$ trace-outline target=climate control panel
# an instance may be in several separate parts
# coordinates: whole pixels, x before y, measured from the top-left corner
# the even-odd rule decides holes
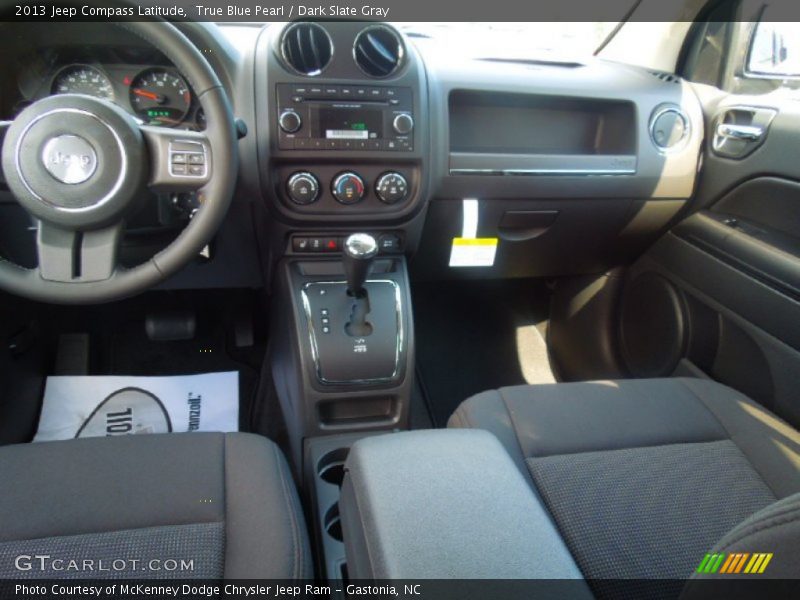
[[[286,195],[292,204],[298,207],[309,207],[316,204],[321,208],[345,207],[372,204],[373,208],[388,207],[394,205],[402,205],[409,197],[411,192],[410,173],[397,170],[364,173],[354,170],[341,170],[331,173],[326,170],[315,171],[305,170],[289,172],[284,177]]]
[[[359,175],[353,172],[344,172],[334,179],[331,187],[331,191],[335,199],[342,204],[355,204],[363,199],[366,189],[364,181]]]
[[[319,183],[316,177],[312,173],[302,171],[293,174],[289,179],[287,183],[287,192],[291,200],[297,204],[302,205],[310,204],[316,201],[319,196]]]

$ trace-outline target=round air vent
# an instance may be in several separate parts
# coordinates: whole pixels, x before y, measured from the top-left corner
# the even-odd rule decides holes
[[[652,142],[663,152],[667,152],[677,150],[683,147],[688,139],[690,132],[690,120],[679,106],[669,104],[658,106],[651,116],[650,127],[650,134]]]
[[[387,77],[396,71],[402,63],[404,55],[404,47],[400,35],[391,28],[384,26],[371,26],[361,31],[356,38],[354,45],[354,59],[363,72],[372,77]]]
[[[333,55],[333,45],[330,37],[324,28],[316,23],[300,22],[291,25],[285,29],[281,38],[280,49],[284,62],[297,72],[304,75],[311,76],[320,75],[328,65]]]

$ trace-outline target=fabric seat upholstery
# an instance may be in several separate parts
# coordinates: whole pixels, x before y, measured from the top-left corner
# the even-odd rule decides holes
[[[682,580],[689,578],[702,559],[727,533],[752,515],[800,492],[800,433],[739,392],[705,379],[678,379],[609,381],[510,387],[481,393],[465,401],[453,414],[448,426],[484,428],[497,435],[544,502],[577,562],[600,596],[611,595],[603,579],[649,579]],[[761,538],[755,551],[767,551]]]
[[[4,483],[0,499],[0,577],[81,577],[226,578],[302,578],[311,576],[312,568],[304,519],[287,463],[275,444],[262,437],[249,434],[194,433],[93,438],[0,447],[0,478]],[[108,572],[67,571],[61,562],[59,572],[35,568],[20,573],[14,560],[18,556],[44,554],[67,560],[126,560],[127,568]],[[156,564],[157,570],[140,571],[150,559],[191,561],[191,568],[167,570],[163,563]],[[140,560],[133,569],[131,560]]]

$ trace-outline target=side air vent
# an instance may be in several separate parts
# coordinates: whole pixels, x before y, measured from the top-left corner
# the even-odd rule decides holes
[[[280,49],[284,62],[298,73],[309,76],[316,76],[323,72],[328,65],[333,55],[333,45],[330,37],[323,27],[315,23],[305,22],[300,22],[289,26],[284,31],[281,38]]]
[[[372,77],[386,77],[392,74],[401,66],[404,55],[404,47],[399,34],[391,28],[384,26],[370,26],[359,33],[355,40],[354,47],[354,59],[363,72]]]
[[[665,72],[657,71],[650,71],[650,74],[657,78],[663,82],[668,83],[680,83],[680,78],[673,74]]]

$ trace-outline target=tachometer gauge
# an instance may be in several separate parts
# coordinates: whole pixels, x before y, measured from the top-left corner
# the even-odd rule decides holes
[[[98,69],[87,65],[69,65],[58,72],[53,81],[51,92],[55,94],[63,94],[70,93],[87,95],[112,101],[114,100],[114,90],[110,79]]]
[[[153,68],[144,71],[135,77],[130,86],[129,94],[131,106],[136,113],[145,123],[154,125],[175,126],[181,124],[190,109],[192,97],[188,86],[182,77],[167,69]]]

